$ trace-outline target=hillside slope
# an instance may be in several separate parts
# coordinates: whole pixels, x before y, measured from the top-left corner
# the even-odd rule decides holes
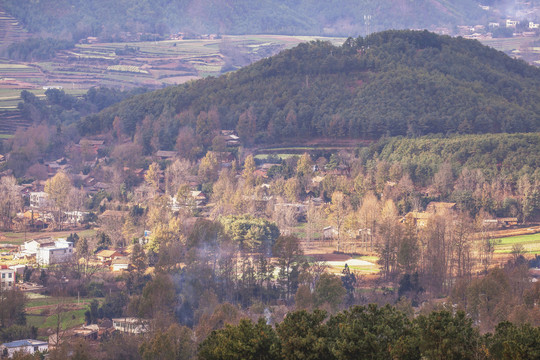
[[[349,39],[341,48],[322,42],[307,43],[218,78],[208,78],[136,97],[83,120],[79,127],[83,135],[110,130],[116,116],[123,132],[132,136],[145,117],[155,124],[145,131],[155,132],[163,149],[173,147],[180,126],[191,126],[201,138],[221,128],[237,129],[244,142],[271,142],[293,137],[307,138],[319,136],[331,137],[378,138],[382,136],[464,133],[530,132],[540,130],[540,70],[483,45],[476,41],[440,36],[424,31],[388,31],[371,35],[366,38]]]
[[[227,1],[213,0],[152,1],[148,0],[91,0],[36,1],[30,0],[2,0],[0,4],[11,14],[17,18],[31,31],[36,33],[61,34],[71,33],[75,40],[88,36],[111,36],[123,31],[163,34],[181,31],[195,33],[250,34],[265,34],[349,35],[388,29],[450,27],[471,22],[482,23],[485,13],[478,6],[478,1],[460,0],[449,1],[445,0],[338,0],[321,1],[305,0],[262,0],[258,1],[240,0]]]

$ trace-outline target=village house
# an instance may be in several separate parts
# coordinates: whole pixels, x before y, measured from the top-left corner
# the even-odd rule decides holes
[[[407,222],[417,227],[418,228],[425,228],[428,224],[429,219],[432,215],[426,212],[420,212],[414,211],[406,214],[402,222]]]
[[[61,170],[67,173],[71,171],[72,167],[69,163],[68,165],[66,158],[62,158],[51,162],[46,163],[47,171],[49,176],[54,176],[57,172]]]
[[[515,20],[507,19],[506,22],[506,28],[516,28],[516,27],[519,22]]]
[[[73,332],[74,337],[83,338],[81,339],[88,340],[96,340],[98,339],[99,327],[97,324],[92,324],[90,325],[82,326],[82,327],[74,329]]]
[[[169,160],[174,158],[178,155],[176,151],[170,151],[160,150],[156,152],[155,157],[156,157],[162,160]]]
[[[323,228],[323,238],[326,240],[334,239],[337,237],[338,233],[337,229],[336,229],[332,226],[328,226]]]
[[[111,264],[111,262],[115,259],[120,257],[123,256],[119,251],[113,250],[102,250],[95,254],[95,255],[100,262],[105,265],[106,264]]]
[[[68,241],[64,238],[57,239],[55,240],[51,238],[42,238],[28,241],[23,244],[21,248],[21,257],[28,257],[35,256],[36,262],[40,265],[50,265],[68,262],[72,258],[74,249],[73,248],[73,243]]]
[[[112,260],[111,265],[111,271],[115,272],[122,271],[128,271],[130,267],[130,261],[129,257],[117,257]]]
[[[137,334],[146,333],[149,329],[149,322],[148,320],[131,317],[127,317],[125,318],[116,318],[112,319],[114,329],[126,333]]]
[[[228,147],[232,147],[239,146],[240,144],[240,138],[239,138],[234,130],[221,130],[221,135],[225,141],[225,142]]]
[[[75,225],[83,223],[85,219],[89,214],[89,212],[85,211],[66,211],[68,212],[64,212],[65,216],[65,218],[64,222],[67,224],[71,225]]]
[[[202,206],[206,203],[207,199],[205,194],[203,192],[195,190],[196,191],[191,191],[191,196],[195,202],[197,206]]]
[[[10,268],[6,265],[0,265],[0,290],[5,290],[12,289],[15,284],[16,275],[16,271],[15,270]]]
[[[44,192],[30,192],[30,207],[34,208],[38,208],[38,209],[46,207],[48,203],[48,194]]]
[[[518,218],[514,217],[508,217],[506,218],[496,218],[498,227],[503,228],[505,228],[513,226],[518,225]]]
[[[30,339],[26,339],[24,340],[19,340],[6,343],[0,345],[0,353],[3,357],[10,358],[17,352],[23,352],[29,354],[33,354],[39,351],[43,353],[48,350],[48,343],[43,341]]]

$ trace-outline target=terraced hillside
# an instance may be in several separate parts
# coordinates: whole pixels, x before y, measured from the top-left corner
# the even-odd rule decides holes
[[[24,128],[28,127],[32,124],[29,120],[22,118],[21,113],[17,110],[0,110],[0,138],[5,137],[5,135],[9,135],[14,134],[16,130],[20,127]]]
[[[7,14],[4,10],[0,8],[0,49],[6,47],[10,44],[15,42],[19,42],[24,40],[30,36],[23,28],[18,21],[18,20]]]

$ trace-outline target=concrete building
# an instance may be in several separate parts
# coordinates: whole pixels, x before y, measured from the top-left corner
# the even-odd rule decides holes
[[[114,329],[122,332],[134,334],[138,334],[146,332],[149,330],[149,325],[148,320],[141,319],[132,317],[127,317],[125,318],[116,318],[112,319],[113,323],[113,327]]]
[[[49,238],[44,238],[40,239],[36,239],[23,243],[21,254],[26,257],[35,255],[36,261],[39,265],[50,265],[67,262],[72,258],[74,249],[73,248],[73,243],[68,241],[64,238],[55,239]]]
[[[24,340],[19,340],[6,343],[0,345],[0,356],[10,358],[17,352],[23,352],[29,354],[33,354],[36,352],[44,352],[48,350],[48,343],[43,341],[28,339]]]
[[[47,206],[48,200],[48,194],[44,192],[31,192],[30,195],[30,207],[35,208],[42,208],[46,206]]]
[[[0,265],[0,289],[4,290],[13,288],[15,284],[16,276],[16,272],[14,269],[10,269],[7,265]]]

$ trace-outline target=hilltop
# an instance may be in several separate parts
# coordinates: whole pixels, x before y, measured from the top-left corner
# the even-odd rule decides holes
[[[212,77],[135,97],[82,120],[78,125],[82,135],[111,131],[115,117],[117,128],[127,135],[134,136],[145,118],[154,123],[145,127],[145,137],[157,136],[162,149],[173,148],[180,127],[191,127],[202,140],[220,129],[236,129],[245,144],[265,142],[270,143],[289,138],[307,139],[317,137],[376,139],[382,136],[471,133],[530,132],[540,129],[540,70],[472,40],[436,35],[426,31],[389,31],[347,40],[341,47],[320,41],[305,43],[218,78]]]

